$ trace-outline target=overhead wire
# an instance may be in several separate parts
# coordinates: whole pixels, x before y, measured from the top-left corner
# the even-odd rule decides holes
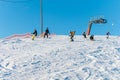
[[[1,2],[5,2],[14,3],[25,3],[33,0],[18,0],[20,1],[12,0],[0,0]]]

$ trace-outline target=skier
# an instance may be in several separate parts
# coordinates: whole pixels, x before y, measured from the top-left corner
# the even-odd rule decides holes
[[[82,35],[85,37],[83,38],[86,38],[86,33],[84,31]]]
[[[34,39],[37,35],[37,30],[35,28],[33,34],[32,32],[33,36],[32,34],[32,40],[34,40]]]
[[[70,31],[70,37],[71,41],[74,41],[73,38],[75,34],[75,31]]]
[[[49,29],[47,27],[44,34],[44,39],[46,35],[47,37],[48,39],[48,35],[50,35]]]
[[[91,35],[90,37],[90,41],[91,39],[93,42],[94,38],[94,35]]]
[[[106,37],[108,40],[110,33],[110,32],[108,32],[106,33],[107,37]]]

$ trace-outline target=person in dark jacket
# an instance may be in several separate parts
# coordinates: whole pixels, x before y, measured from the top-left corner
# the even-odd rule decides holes
[[[82,35],[85,37],[83,38],[87,38],[86,35],[86,33],[84,31]]]
[[[33,35],[37,36],[37,30],[35,28],[34,31],[32,34],[35,34]]]
[[[107,37],[106,37],[108,40],[110,33],[110,32],[108,32],[106,33]]]
[[[94,35],[91,35],[90,37],[90,41],[91,39],[93,42],[94,38]]]
[[[32,32],[33,36],[32,34],[32,40],[34,40],[34,39],[37,35],[37,30],[35,28],[33,34]]]
[[[49,29],[47,27],[44,34],[44,39],[47,35],[47,39],[49,34],[50,35]]]

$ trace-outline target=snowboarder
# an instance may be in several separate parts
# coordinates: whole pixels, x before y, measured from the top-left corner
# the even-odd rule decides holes
[[[93,42],[94,38],[94,35],[91,35],[90,37],[90,41],[91,39]]]
[[[70,37],[71,41],[74,41],[73,38],[75,34],[75,31],[70,31]]]
[[[32,32],[33,36],[32,34],[32,40],[34,40],[34,39],[37,35],[37,30],[35,28],[33,34]]]
[[[106,33],[107,37],[106,37],[108,40],[110,33],[110,32],[108,32]]]
[[[85,37],[83,38],[86,38],[86,33],[84,31],[82,35]]]
[[[47,27],[44,34],[44,39],[46,35],[47,37],[48,39],[48,35],[50,35],[49,29]]]

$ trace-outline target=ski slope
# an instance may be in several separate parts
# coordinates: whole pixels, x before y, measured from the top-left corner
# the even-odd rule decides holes
[[[69,36],[63,35],[55,35],[57,36],[53,36],[49,39],[39,38],[35,38],[35,40],[34,41],[29,38],[20,38],[18,37],[10,39],[0,39],[0,80],[120,80],[120,37],[114,36],[110,36],[110,38],[106,40],[106,36],[95,36],[95,41],[90,41],[89,38],[85,39],[81,36],[75,36],[74,40],[76,40],[74,42],[70,42]]]

